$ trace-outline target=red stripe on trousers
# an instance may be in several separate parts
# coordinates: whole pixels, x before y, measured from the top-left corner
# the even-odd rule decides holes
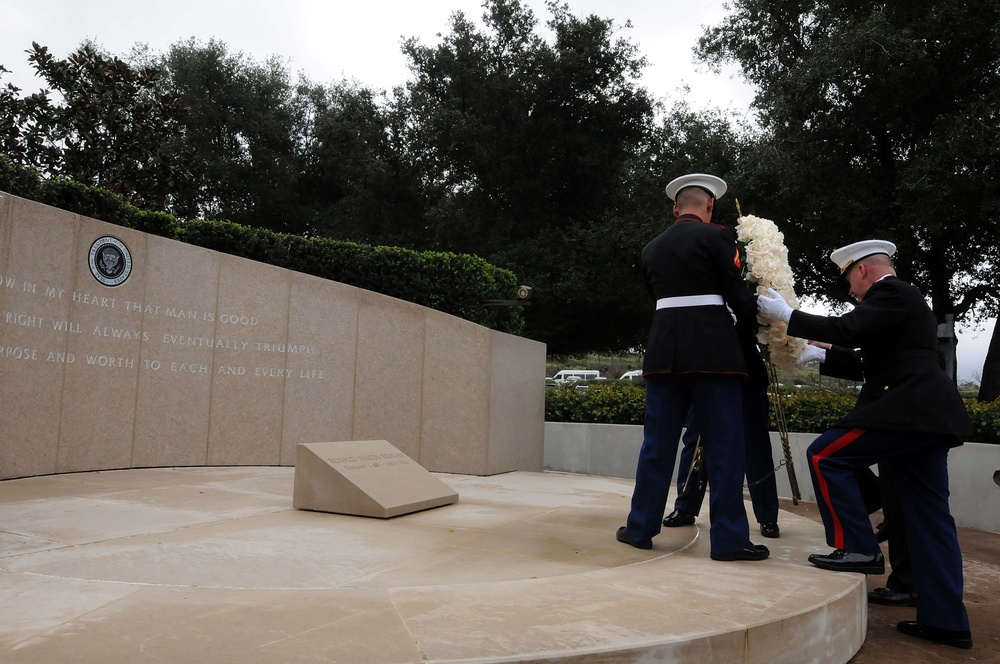
[[[819,463],[823,458],[828,458],[848,445],[864,433],[865,429],[853,429],[831,443],[813,457],[812,462],[822,496],[828,508],[832,518],[834,531],[834,548],[839,549],[844,549],[844,537],[842,525],[830,497],[828,483],[821,473]]]

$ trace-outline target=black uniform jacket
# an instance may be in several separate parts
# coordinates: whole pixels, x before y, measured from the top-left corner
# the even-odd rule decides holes
[[[969,417],[957,388],[940,366],[937,344],[937,325],[935,317],[917,288],[892,275],[872,284],[862,300],[851,312],[839,317],[818,316],[799,311],[793,311],[788,327],[789,335],[836,344],[828,352],[820,371],[827,375],[865,381],[854,408],[837,426],[937,433],[955,436],[955,445],[973,432]]]
[[[695,215],[682,215],[677,221],[649,243],[642,251],[640,266],[654,302],[662,298],[710,294],[721,295],[743,325],[752,325],[756,315],[755,300],[743,278],[737,248],[732,231],[723,226],[704,223]],[[644,375],[700,372],[746,374],[747,368],[732,317],[724,305],[701,306],[658,309],[654,313],[643,365]]]

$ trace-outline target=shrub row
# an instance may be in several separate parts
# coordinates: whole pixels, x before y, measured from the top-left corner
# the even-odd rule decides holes
[[[545,420],[555,422],[599,423],[610,424],[641,424],[644,418],[645,402],[645,391],[642,387],[621,381],[609,381],[598,383],[590,383],[586,391],[579,390],[572,384],[563,385],[552,389],[546,389],[545,398]]]
[[[180,221],[170,214],[139,209],[115,193],[62,178],[43,179],[32,169],[16,165],[0,154],[0,190],[62,209],[118,225],[373,291],[439,310],[503,332],[519,335],[523,330],[523,315],[518,307],[486,307],[481,304],[483,299],[515,300],[517,288],[516,276],[511,271],[499,268],[476,256],[443,252],[419,252],[396,247],[376,246],[278,233],[265,229],[240,226],[232,222],[203,220]]]
[[[569,385],[546,390],[545,401],[545,421],[560,422],[622,424],[642,424],[644,419],[645,389],[629,382],[610,382],[604,383],[591,383],[586,391],[580,391]],[[782,395],[781,404],[789,432],[822,433],[850,411],[856,400],[856,395],[831,393],[808,393],[795,392]],[[1000,400],[986,403],[967,398],[965,402],[975,431],[969,440],[980,443],[1000,444]],[[771,430],[778,430],[774,407],[771,411]]]

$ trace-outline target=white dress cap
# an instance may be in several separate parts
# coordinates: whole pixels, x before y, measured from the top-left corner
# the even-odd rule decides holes
[[[727,189],[726,183],[720,178],[716,176],[707,174],[696,173],[682,176],[671,181],[665,188],[666,194],[671,200],[676,200],[676,195],[681,189],[692,186],[696,186],[704,189],[708,191],[717,199],[722,197]]]
[[[892,242],[881,240],[864,240],[836,249],[831,253],[830,258],[838,267],[842,275],[854,263],[869,256],[877,254],[885,254],[891,257],[896,254],[896,245]]]

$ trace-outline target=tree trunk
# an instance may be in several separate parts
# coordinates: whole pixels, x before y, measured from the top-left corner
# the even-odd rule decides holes
[[[938,325],[937,339],[938,345],[939,361],[942,368],[957,386],[957,362],[956,339],[954,320],[954,316],[950,314],[945,316],[945,322]]]
[[[990,343],[983,367],[980,389],[978,396],[978,400],[983,402],[992,401],[1000,397],[1000,319],[995,323]]]

